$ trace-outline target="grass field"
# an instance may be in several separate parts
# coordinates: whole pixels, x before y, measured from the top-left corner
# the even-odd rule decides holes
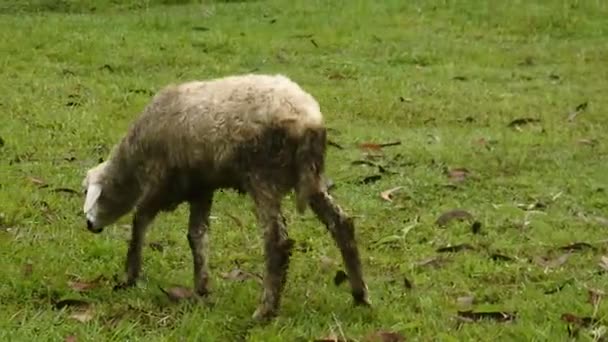
[[[607,263],[601,257],[608,254],[608,143],[606,139],[608,90],[608,2],[595,0],[485,2],[476,0],[410,1],[208,1],[196,4],[100,0],[96,2],[65,0],[23,2],[0,0],[0,259],[0,341],[306,341],[333,336],[359,341],[378,331],[393,331],[412,341],[527,341],[602,340],[608,308],[601,294],[608,290]],[[143,277],[136,289],[113,293],[111,277],[122,272],[129,233],[129,216],[97,236],[88,232],[84,224],[80,183],[86,170],[107,154],[155,91],[170,82],[247,72],[284,73],[318,98],[331,131],[328,155],[328,175],[337,186],[331,192],[356,220],[358,238],[374,308],[353,308],[347,284],[334,285],[334,275],[343,268],[337,250],[323,226],[308,213],[298,218],[290,200],[284,204],[291,235],[297,242],[279,318],[264,326],[249,323],[262,287],[253,278],[240,281],[230,274],[234,269],[261,274],[263,265],[261,232],[255,223],[250,200],[228,192],[217,195],[210,229],[213,307],[171,302],[160,288],[191,285],[191,257],[186,237],[186,207],[157,219],[146,240],[151,244],[144,251]],[[460,207],[474,218],[437,225],[440,214]],[[56,309],[57,300],[78,299],[88,303],[87,307]],[[379,193],[400,186],[388,202]],[[379,149],[372,145],[397,141],[402,144]]]

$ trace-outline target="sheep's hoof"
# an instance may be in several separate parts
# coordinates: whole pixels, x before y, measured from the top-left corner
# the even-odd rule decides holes
[[[273,319],[277,314],[276,310],[271,309],[269,306],[263,304],[259,306],[253,314],[252,317],[253,320],[259,322],[267,322]]]
[[[368,296],[368,292],[356,293],[355,292],[352,294],[354,301],[355,305],[358,306],[371,307],[372,303]]]

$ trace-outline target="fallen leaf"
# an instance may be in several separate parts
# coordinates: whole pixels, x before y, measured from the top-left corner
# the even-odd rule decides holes
[[[449,223],[454,220],[460,220],[458,221],[467,220],[472,220],[473,216],[468,212],[462,209],[455,209],[442,213],[436,221],[436,224],[440,226],[445,226]]]
[[[590,244],[585,242],[576,242],[571,244],[564,246],[558,248],[559,250],[568,251],[568,252],[580,250],[584,249],[588,249],[595,250],[596,248]]]
[[[469,322],[478,321],[484,319],[491,319],[500,322],[506,322],[513,321],[516,317],[516,312],[511,313],[507,312],[474,312],[470,310],[468,311],[458,311],[458,317],[464,320]]]
[[[159,286],[159,288],[171,301],[176,302],[185,299],[193,298],[194,294],[194,293],[191,289],[181,286],[176,286],[166,289],[166,290]]]
[[[46,183],[43,179],[31,176],[28,176],[27,179],[32,183],[40,187],[41,187],[47,184]]]
[[[475,297],[471,295],[468,296],[462,296],[457,298],[456,301],[458,305],[463,306],[469,306],[473,305]]]
[[[83,300],[75,299],[66,299],[59,301],[54,304],[54,307],[59,310],[65,307],[73,307],[77,308],[84,309],[88,308],[90,305],[90,303]]]
[[[22,272],[25,277],[28,277],[32,275],[33,271],[33,264],[29,263],[27,263],[23,265],[23,269]]]
[[[332,268],[336,265],[336,262],[332,259],[324,255],[320,257],[320,259],[321,269],[325,271],[326,271]]]
[[[80,292],[88,291],[89,290],[95,288],[99,286],[101,281],[105,279],[106,278],[102,275],[101,275],[96,278],[90,281],[77,280],[72,280],[68,281],[68,286],[74,290]]]
[[[68,335],[64,340],[64,342],[77,342],[77,340],[76,336],[72,335]]]
[[[108,64],[104,64],[103,66],[98,69],[101,70],[106,70],[110,72],[113,72],[114,71],[112,67]]]
[[[600,262],[599,260],[598,265],[602,270],[607,271],[608,271],[608,257],[604,256],[603,255],[600,259]]]
[[[598,141],[596,139],[592,139],[582,138],[578,140],[578,142],[579,144],[593,146],[597,145]]]
[[[540,119],[532,118],[519,118],[512,121],[508,124],[508,127],[516,127],[531,123],[535,123],[540,122]]]
[[[220,275],[223,279],[237,281],[243,281],[248,279],[252,279],[252,278],[256,280],[260,283],[264,282],[263,281],[262,277],[260,275],[245,271],[238,268],[234,268],[234,269],[227,273],[221,273]]]
[[[464,244],[460,244],[451,246],[440,247],[435,251],[439,253],[452,252],[457,252],[467,250],[475,250],[475,248],[471,245],[467,243],[462,243]]]
[[[393,198],[392,197],[395,192],[405,187],[402,186],[398,186],[384,191],[380,193],[380,197],[386,201],[391,202]]]
[[[313,340],[313,342],[351,342],[350,340],[341,338],[336,335],[333,333],[327,337]]]
[[[427,266],[438,267],[443,264],[448,260],[439,256],[433,256],[418,261],[414,263],[414,266],[419,267],[423,267]]]
[[[401,334],[397,332],[387,331],[378,331],[370,334],[365,337],[363,341],[368,342],[404,342],[405,340],[404,336]]]
[[[588,289],[588,301],[591,305],[595,306],[599,305],[599,304],[605,295],[605,292],[601,290],[597,289],[591,289]]]
[[[92,308],[92,306],[87,307],[89,308],[78,310],[72,313],[69,317],[78,321],[82,323],[85,323],[89,321],[94,318],[94,312]]]
[[[568,313],[564,313],[563,315],[562,313],[561,319],[566,322],[569,323],[575,324],[581,327],[588,327],[592,325],[601,322],[597,319],[592,317],[585,316],[587,317],[580,317],[573,314]]]
[[[541,210],[546,208],[547,206],[545,203],[538,201],[535,202],[530,204],[517,204],[517,206],[518,208],[526,211],[537,210]]]
[[[342,270],[338,270],[335,275],[334,278],[334,283],[337,287],[338,286],[348,279],[348,275]]]
[[[568,121],[573,121],[576,117],[579,114],[586,110],[587,106],[588,106],[588,102],[584,102],[584,103],[579,104],[574,110],[569,113],[568,117]]]
[[[468,169],[464,168],[455,168],[448,170],[447,173],[448,178],[451,182],[456,183],[465,181],[468,176],[469,176],[470,172]]]
[[[545,257],[535,257],[534,260],[537,264],[543,267],[548,268],[556,268],[566,263],[571,254],[569,252],[558,257],[553,259]]]

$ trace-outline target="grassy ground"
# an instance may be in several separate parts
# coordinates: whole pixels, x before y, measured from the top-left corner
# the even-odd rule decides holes
[[[608,78],[607,3],[596,0],[486,2],[471,0],[449,1],[281,1],[205,2],[201,4],[115,2],[56,1],[20,2],[0,0],[0,62],[0,258],[0,341],[56,341],[71,336],[80,341],[120,340],[307,341],[340,333],[357,340],[379,330],[396,331],[412,340],[530,340],[545,341],[566,340],[577,325],[571,315],[593,317],[601,321],[579,333],[578,339],[589,340],[602,333],[602,321],[608,312],[599,290],[608,290],[608,282],[599,263],[606,252],[607,168],[606,114]],[[160,290],[176,284],[191,286],[191,258],[186,239],[186,210],[159,217],[147,239],[154,244],[144,250],[144,276],[138,288],[123,292],[111,292],[112,276],[122,271],[128,236],[128,216],[99,236],[87,232],[81,215],[82,195],[56,188],[79,189],[84,172],[106,154],[156,90],[170,82],[254,71],[287,74],[318,98],[332,131],[331,139],[343,148],[329,147],[328,174],[337,185],[332,193],[356,219],[357,232],[374,309],[353,308],[346,283],[336,286],[332,279],[341,266],[338,252],[323,227],[308,214],[298,218],[290,201],[285,203],[291,236],[298,241],[280,316],[266,327],[248,324],[262,288],[252,278],[242,282],[220,277],[234,269],[260,273],[262,269],[261,234],[252,215],[250,200],[225,192],[217,197],[211,231],[211,261],[215,306],[210,308],[170,302]],[[457,319],[458,310],[517,313],[513,321]],[[482,227],[473,231],[471,221],[453,221],[441,228],[435,221],[442,213],[457,208],[467,210]],[[54,310],[53,302],[65,298],[86,300],[91,306],[73,320],[74,309]],[[383,148],[381,156],[373,157],[356,144],[398,141],[403,144]],[[101,275],[96,287],[79,293],[73,280],[90,281]],[[464,243],[474,248],[441,253],[436,249]],[[382,191],[402,185],[390,202],[379,197]],[[527,117],[538,121],[509,126],[511,121]],[[354,162],[371,158],[385,169]],[[578,241],[578,248],[558,249]]]

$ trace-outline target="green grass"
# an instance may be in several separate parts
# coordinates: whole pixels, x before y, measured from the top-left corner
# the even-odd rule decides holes
[[[158,341],[308,341],[342,331],[356,340],[380,329],[398,331],[410,340],[556,341],[569,339],[562,313],[605,319],[608,309],[603,301],[595,308],[587,302],[588,288],[608,290],[608,283],[597,264],[606,251],[606,222],[598,219],[608,211],[607,104],[608,75],[607,2],[597,0],[539,1],[362,1],[232,1],[186,4],[182,1],[111,1],[87,2],[79,0],[21,2],[0,0],[0,138],[0,336],[1,341],[59,341],[72,334],[80,341],[135,340]],[[262,235],[253,217],[250,200],[231,193],[217,194],[211,229],[212,308],[169,302],[158,288],[179,284],[191,286],[191,257],[186,238],[186,208],[158,217],[147,239],[167,244],[163,251],[144,249],[144,276],[137,289],[112,293],[111,282],[80,294],[67,285],[72,273],[86,280],[121,273],[129,234],[127,217],[98,236],[86,231],[81,213],[82,195],[51,191],[58,186],[78,190],[85,171],[104,157],[156,90],[171,82],[249,72],[286,73],[319,100],[331,131],[331,138],[345,149],[329,148],[328,175],[338,185],[333,192],[339,202],[356,218],[357,234],[374,309],[353,308],[347,285],[333,285],[334,274],[342,267],[338,251],[321,224],[308,215],[297,217],[289,200],[284,204],[291,235],[302,248],[295,252],[279,318],[264,327],[248,324],[262,289],[255,281],[235,282],[219,277],[239,264],[245,271],[262,272]],[[510,323],[483,321],[457,325],[458,297],[474,295],[474,310],[517,311],[517,319]],[[379,181],[360,185],[359,180],[378,171],[352,162],[366,157],[356,143],[396,141],[403,144],[386,148],[378,162],[394,173],[384,173]],[[580,241],[591,243],[598,249],[575,251],[562,266],[546,269],[532,261],[557,247]],[[94,317],[85,324],[70,318],[69,310],[53,310],[52,301],[65,298],[80,298],[93,303]],[[465,208],[482,223],[481,234],[472,234],[469,223],[456,222],[443,229],[434,222],[443,211]],[[480,250],[444,254],[449,261],[438,266],[416,267],[418,261],[434,256],[438,247],[467,242]],[[475,176],[450,187],[444,169],[467,167]],[[392,204],[379,198],[380,191],[403,185]],[[511,120],[529,117],[541,120],[516,129],[507,125]],[[547,206],[528,213],[516,205],[541,201]],[[566,117],[577,105],[587,102],[588,107],[570,122]],[[492,251],[516,258],[510,262],[490,260]],[[49,186],[41,188],[31,177],[43,180]],[[593,340],[588,331],[583,331],[580,340]],[[410,290],[403,285],[405,276],[414,285]],[[337,262],[327,267],[325,257]],[[544,293],[559,285],[561,291]],[[22,270],[29,262],[32,273]],[[229,215],[240,218],[241,227]]]

